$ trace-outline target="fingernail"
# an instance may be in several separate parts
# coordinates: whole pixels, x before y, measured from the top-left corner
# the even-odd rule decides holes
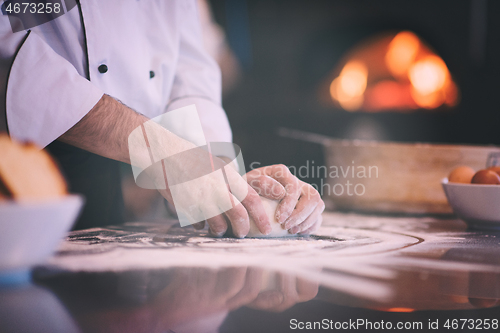
[[[210,234],[214,237],[219,238],[224,237],[222,236],[226,233],[224,232],[217,232],[219,233],[212,231],[214,230],[210,229]]]
[[[294,227],[290,229],[289,232],[291,234],[296,234],[299,230],[299,228],[298,227]]]
[[[271,233],[272,229],[270,226],[267,226],[265,229],[264,235],[267,235]]]
[[[284,299],[284,297],[281,293],[275,292],[274,293],[270,295],[270,301],[274,304],[278,304],[278,305],[282,303]]]

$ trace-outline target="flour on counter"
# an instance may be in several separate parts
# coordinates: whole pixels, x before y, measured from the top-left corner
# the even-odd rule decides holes
[[[316,234],[291,238],[240,239],[228,238],[211,238],[205,230],[197,231],[190,227],[183,228],[171,223],[130,223],[120,227],[98,228],[72,232],[61,245],[57,254],[48,262],[49,266],[64,270],[89,272],[171,268],[176,267],[195,267],[216,268],[233,266],[242,267],[257,267],[292,274],[321,284],[344,293],[372,299],[391,298],[391,289],[385,284],[395,277],[399,268],[414,269],[427,266],[436,269],[447,266],[440,256],[449,249],[463,241],[464,224],[456,220],[445,220],[426,217],[382,217],[356,214],[328,213],[323,215],[323,224]],[[419,257],[424,252],[426,257]]]

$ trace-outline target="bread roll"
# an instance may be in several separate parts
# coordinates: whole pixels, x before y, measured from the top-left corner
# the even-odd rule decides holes
[[[63,196],[67,194],[67,188],[66,183],[55,163],[48,153],[31,143],[21,144],[10,139],[8,135],[0,133],[0,200],[11,198],[15,200],[37,200],[54,198]]]

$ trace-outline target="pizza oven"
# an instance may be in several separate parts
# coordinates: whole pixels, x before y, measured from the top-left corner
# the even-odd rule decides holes
[[[485,144],[499,144],[498,125],[500,117],[496,100],[500,67],[500,25],[494,16],[500,9],[500,3],[486,0],[462,1],[404,1],[390,0],[368,1],[328,0],[305,1],[291,0],[212,0],[215,19],[224,27],[230,44],[243,66],[243,74],[239,84],[223,101],[232,125],[235,140],[243,149],[247,164],[257,160],[263,164],[282,163],[289,165],[304,165],[308,159],[323,164],[321,147],[280,137],[279,130],[283,128],[309,132],[334,138],[410,142]]]

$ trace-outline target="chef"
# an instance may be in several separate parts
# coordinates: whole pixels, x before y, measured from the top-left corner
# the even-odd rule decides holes
[[[219,68],[203,49],[196,1],[190,0],[106,0],[79,0],[71,7],[72,1],[64,1],[68,12],[51,21],[23,30],[6,15],[0,15],[0,130],[6,131],[15,139],[34,142],[50,151],[59,163],[69,182],[71,191],[85,195],[87,203],[76,227],[83,228],[122,223],[123,206],[118,167],[120,162],[130,163],[127,139],[130,133],[150,119],[169,111],[195,104],[206,139],[212,142],[231,142],[232,134],[226,115],[221,106],[221,85]],[[311,186],[298,180],[284,166],[276,165],[253,170],[248,175],[249,193],[242,202],[223,214],[207,219],[210,233],[215,236],[223,236],[229,229],[236,237],[244,237],[249,231],[249,218],[253,219],[261,232],[267,235],[271,230],[270,221],[256,193],[280,201],[275,218],[291,233],[310,233],[319,227],[324,204],[319,195]],[[161,139],[165,146],[174,145],[183,140],[173,135]],[[172,200],[168,189],[162,193],[168,200]],[[203,222],[194,226],[203,227]],[[185,131],[191,130],[187,125]]]

